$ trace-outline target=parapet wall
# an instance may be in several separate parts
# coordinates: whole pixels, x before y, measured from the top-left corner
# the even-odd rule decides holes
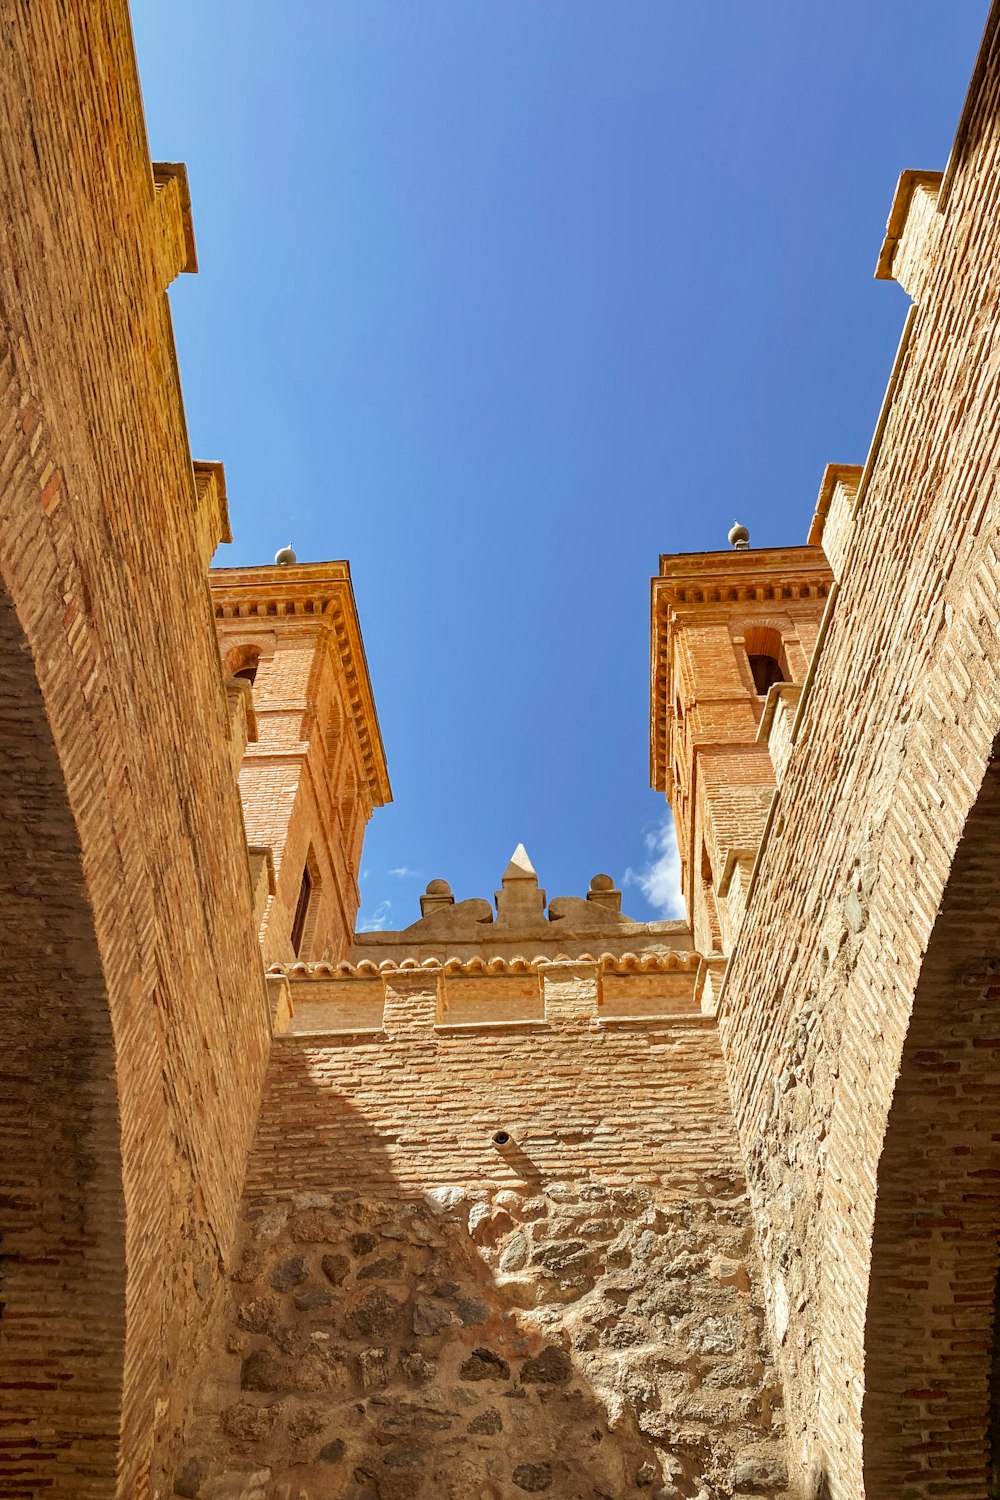
[[[209,1500],[225,1495],[277,1500],[291,1481],[315,1500],[414,1497],[620,1496],[636,1489],[678,1500],[705,1487],[775,1496],[785,1488],[780,1397],[763,1334],[753,1238],[714,1023],[694,1002],[698,957],[682,952],[616,974],[593,959],[533,963],[484,960],[316,971],[290,980],[292,1023],[324,1029],[277,1036],[244,1201],[242,1260],[233,1265],[228,1342],[204,1371],[181,1492]],[[541,1015],[519,1018],[510,982],[542,995]],[[602,979],[622,980],[613,1016],[599,1003]],[[464,1022],[446,1004],[449,983],[463,988]]]

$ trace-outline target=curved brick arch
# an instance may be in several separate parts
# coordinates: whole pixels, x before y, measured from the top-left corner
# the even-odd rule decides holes
[[[34,717],[52,731],[36,761],[11,762],[11,774],[44,776],[61,797],[36,810],[6,802],[2,879],[21,880],[32,933],[16,963],[0,951],[5,1013],[23,1028],[21,1090],[63,1045],[67,1074],[54,1074],[33,1118],[10,1080],[6,1119],[44,1134],[45,1112],[70,1111],[48,1168],[69,1173],[70,1210],[45,1223],[46,1244],[63,1234],[85,1260],[84,1302],[60,1324],[58,1299],[46,1314],[48,1337],[62,1339],[64,1370],[81,1388],[76,1410],[89,1436],[68,1479],[48,1455],[59,1425],[44,1408],[63,1399],[47,1388],[34,1403],[36,1445],[16,1479],[0,1477],[1,1494],[142,1498],[160,1492],[183,1415],[197,1350],[219,1302],[270,1039],[270,1014],[260,961],[227,705],[206,585],[206,562],[226,527],[219,466],[191,463],[165,288],[195,262],[183,172],[150,166],[125,0],[96,0],[61,10],[58,25],[42,26],[23,8],[6,8],[0,20],[5,65],[0,83],[0,569],[31,657],[12,637],[10,669],[34,659]],[[117,1370],[87,1384],[88,1341],[122,1341]],[[74,830],[79,844],[49,878],[34,851]],[[0,1392],[1,1444],[21,1439],[12,1389]],[[99,1422],[86,1408],[114,1387],[116,1453],[108,1452],[111,1394]],[[72,914],[53,905],[59,878],[79,897]],[[99,1215],[73,1220],[78,1202],[101,1203]],[[9,1311],[5,1321],[25,1339],[29,1326]],[[29,1466],[45,1462],[52,1484],[42,1484]],[[0,1213],[18,1213],[16,1194]],[[67,1261],[67,1280],[84,1272]]]
[[[78,835],[30,653],[9,596],[0,588],[0,817],[4,831],[4,854],[0,872],[0,1003],[4,1024],[4,1055],[0,1070],[0,1461],[0,1490],[5,1495],[110,1495],[118,1462],[125,1344],[125,1215],[113,1036],[108,1000],[82,868]]]
[[[921,971],[879,1165],[865,1345],[864,1450],[866,1500],[987,1493],[991,1349],[1000,1211],[1000,937],[995,916],[1000,904],[1000,765],[995,748],[979,797],[967,821]]]
[[[225,672],[230,675],[235,675],[251,668],[256,669],[265,653],[260,643],[253,642],[233,646],[226,654],[224,665]]]

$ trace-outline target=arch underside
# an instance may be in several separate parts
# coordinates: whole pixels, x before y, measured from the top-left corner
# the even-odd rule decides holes
[[[28,647],[9,596],[0,584],[0,825],[3,829],[3,857],[0,863],[0,1010],[3,1020],[3,1055],[0,1061],[0,1492],[5,1496],[111,1496],[118,1466],[125,1329],[125,1241],[119,1120],[111,1023],[74,818]]]
[[[1000,780],[996,746],[977,800],[966,824],[921,971],[879,1168],[866,1334],[863,1422],[866,1500],[918,1500],[989,1495],[991,1376],[1000,1202]]]

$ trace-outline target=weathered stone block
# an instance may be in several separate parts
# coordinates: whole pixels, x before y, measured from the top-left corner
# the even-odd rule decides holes
[[[258,1349],[251,1352],[243,1362],[241,1370],[240,1383],[242,1389],[266,1392],[278,1391],[291,1388],[288,1361],[268,1350]]]
[[[515,1486],[524,1492],[533,1493],[539,1493],[549,1489],[552,1484],[552,1471],[550,1463],[546,1462],[519,1465],[513,1470],[511,1478]]]
[[[451,1311],[441,1304],[418,1298],[414,1302],[412,1316],[412,1328],[415,1335],[423,1337],[433,1337],[451,1325],[454,1320]]]
[[[526,1360],[522,1368],[520,1377],[522,1384],[559,1384],[569,1380],[573,1372],[571,1358],[561,1346],[549,1345],[533,1358]]]
[[[377,1287],[366,1293],[345,1317],[345,1329],[351,1337],[390,1336],[400,1330],[404,1304],[383,1288]]]
[[[469,1433],[480,1435],[495,1435],[503,1430],[503,1423],[501,1414],[495,1407],[488,1407],[468,1424],[467,1429]]]
[[[329,1254],[322,1257],[321,1266],[324,1276],[335,1286],[340,1287],[351,1270],[351,1263],[348,1257],[342,1254]]]
[[[469,1357],[460,1367],[460,1378],[467,1381],[497,1380],[506,1381],[510,1379],[510,1368],[508,1363],[487,1348],[475,1348]]]
[[[288,1291],[299,1285],[305,1280],[308,1273],[306,1262],[302,1256],[293,1256],[280,1261],[273,1269],[270,1280],[271,1286],[277,1291]]]

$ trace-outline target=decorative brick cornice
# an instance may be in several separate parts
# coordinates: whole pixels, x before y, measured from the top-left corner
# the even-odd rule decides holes
[[[661,613],[673,605],[698,606],[720,604],[729,608],[737,602],[773,602],[777,605],[804,597],[815,598],[817,589],[830,583],[830,571],[822,550],[814,546],[797,546],[785,548],[762,548],[660,556],[660,575],[652,580],[653,604]]]
[[[251,626],[273,618],[296,619],[325,629],[338,656],[347,689],[352,719],[358,739],[368,791],[373,806],[383,806],[392,799],[380,729],[367,665],[348,563],[343,561],[211,570],[210,579],[216,619],[243,619]]]
[[[625,974],[682,971],[697,972],[703,957],[695,952],[672,950],[665,953],[584,954],[574,957],[567,955],[524,957],[484,956],[416,959],[411,956],[400,960],[361,960],[355,964],[345,961],[334,963],[329,962],[277,964],[268,968],[268,975],[298,981],[363,978],[368,979],[399,973],[420,973],[468,976],[495,976],[530,974],[555,967],[593,965],[603,973]]]

